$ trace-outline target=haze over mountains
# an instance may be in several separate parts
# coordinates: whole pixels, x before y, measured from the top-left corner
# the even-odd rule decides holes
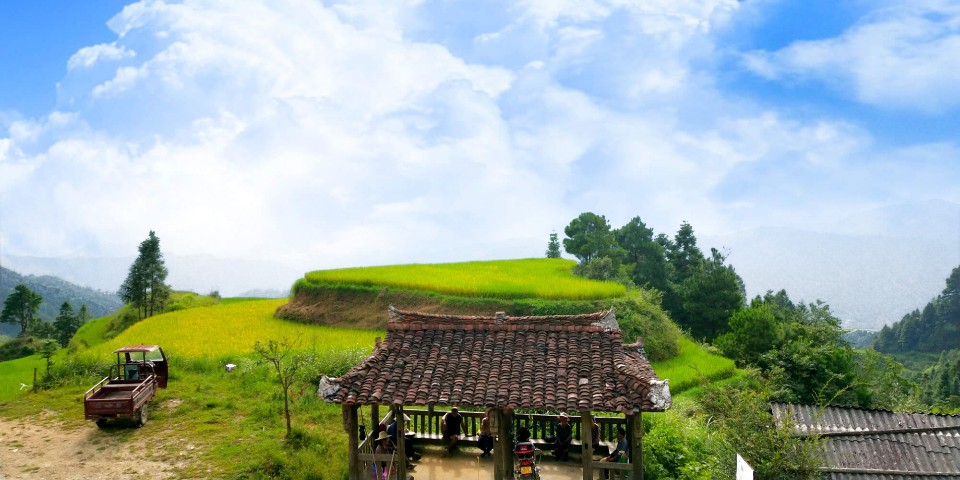
[[[728,251],[729,259],[744,280],[749,298],[772,290],[786,289],[792,300],[810,302],[820,299],[828,303],[847,328],[877,329],[924,305],[943,290],[945,280],[953,268],[960,264],[960,204],[935,200],[872,210],[824,223],[825,227],[807,229],[764,227],[722,236],[698,235],[700,247],[706,251],[712,246]],[[295,268],[260,259],[222,259],[204,255],[188,256],[164,255],[170,274],[167,281],[175,288],[205,293],[216,290],[225,296],[281,297],[287,295],[293,282],[315,266],[309,265]],[[54,275],[79,285],[115,292],[125,277],[134,257],[109,257],[51,258],[0,256],[1,264],[22,274]],[[531,252],[531,256],[539,256],[540,252]]]
[[[838,219],[819,231],[782,228],[760,228],[725,236],[700,238],[702,244],[722,247],[729,251],[729,260],[744,280],[749,298],[773,290],[785,289],[794,301],[812,302],[819,299],[829,304],[837,317],[843,319],[845,327],[874,330],[900,319],[915,308],[921,308],[944,289],[946,279],[953,268],[960,264],[960,204],[942,201],[930,201],[876,209]]]

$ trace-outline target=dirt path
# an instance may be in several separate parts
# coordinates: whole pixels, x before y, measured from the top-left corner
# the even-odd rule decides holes
[[[180,446],[185,450],[166,459],[162,453],[153,453],[144,446],[163,443],[162,432],[151,428],[150,423],[140,429],[120,427],[100,430],[91,422],[80,425],[66,425],[56,419],[40,416],[9,420],[0,418],[0,480],[21,479],[47,479],[51,480],[140,478],[149,479],[163,479],[175,477],[178,469],[184,466],[188,456],[183,453],[191,448],[187,445]]]

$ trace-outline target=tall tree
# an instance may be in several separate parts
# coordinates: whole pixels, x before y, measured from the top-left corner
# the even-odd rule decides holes
[[[31,324],[43,300],[42,296],[34,292],[23,284],[19,284],[15,288],[13,293],[5,300],[3,309],[0,315],[0,322],[4,323],[19,324],[21,328],[20,336],[25,335],[28,331]]]
[[[147,238],[138,247],[139,255],[130,268],[127,278],[121,286],[118,293],[122,300],[136,307],[140,318],[148,317],[163,311],[169,299],[170,293],[170,287],[165,282],[168,272],[160,250],[159,239],[151,229]]]
[[[710,341],[730,329],[729,321],[733,313],[745,306],[745,288],[742,280],[732,266],[724,264],[725,256],[715,249],[711,249],[711,258],[702,261],[677,288],[681,298],[681,311],[676,319],[681,327],[689,329],[692,336]]]
[[[653,232],[639,217],[634,217],[626,225],[614,231],[615,237],[619,246],[625,251],[624,263],[628,265],[631,279],[635,285],[652,287],[664,292],[668,287],[668,270],[664,248],[654,239]]]
[[[556,232],[552,232],[549,237],[548,246],[546,252],[546,258],[561,258],[560,243],[558,239],[558,235]]]
[[[58,315],[53,323],[55,331],[55,336],[57,341],[61,347],[66,347],[70,340],[79,328],[82,322],[79,316],[75,314],[70,302],[63,302]]]
[[[669,260],[673,267],[674,283],[680,284],[695,272],[705,258],[702,252],[697,245],[697,240],[692,226],[688,222],[683,221],[679,229],[672,242],[670,242],[667,254]]]
[[[563,231],[567,237],[563,241],[563,245],[566,251],[579,259],[581,263],[588,263],[595,258],[608,257],[615,261],[618,266],[622,251],[616,243],[616,239],[606,218],[591,212],[585,212],[572,221]]]

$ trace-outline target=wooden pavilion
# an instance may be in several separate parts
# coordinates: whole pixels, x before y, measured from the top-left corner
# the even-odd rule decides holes
[[[325,401],[342,404],[345,429],[349,437],[349,479],[366,478],[360,459],[358,432],[358,407],[370,405],[375,413],[380,405],[389,406],[401,432],[405,430],[403,411],[405,406],[452,406],[491,410],[495,427],[494,468],[496,480],[512,479],[512,415],[518,409],[580,412],[581,432],[589,432],[591,412],[616,412],[625,415],[631,463],[622,464],[594,462],[590,435],[581,436],[583,479],[592,479],[595,468],[625,470],[630,479],[642,479],[642,412],[658,412],[669,408],[672,402],[668,380],[658,380],[644,353],[642,343],[623,345],[614,310],[578,315],[526,316],[510,317],[499,311],[495,316],[440,315],[396,310],[390,306],[386,340],[378,341],[372,355],[339,378],[322,378],[318,393]],[[399,462],[399,478],[407,478],[405,462]],[[398,435],[398,451],[404,452],[404,435]]]

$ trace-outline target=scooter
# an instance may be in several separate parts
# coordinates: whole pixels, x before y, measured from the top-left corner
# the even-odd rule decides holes
[[[518,442],[514,448],[514,480],[540,480],[539,469],[537,465],[543,453],[530,442]]]

